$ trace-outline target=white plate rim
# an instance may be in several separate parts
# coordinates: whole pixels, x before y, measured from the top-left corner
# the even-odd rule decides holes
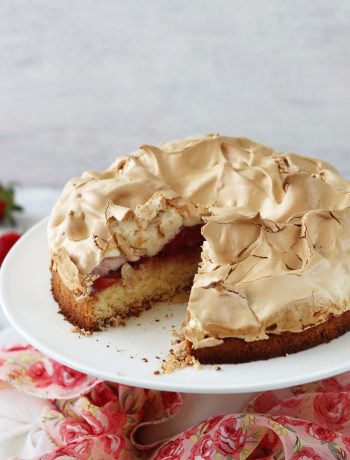
[[[350,358],[344,362],[333,362],[313,373],[297,372],[295,376],[284,376],[273,381],[262,381],[256,380],[244,385],[230,383],[224,384],[209,385],[194,383],[190,381],[172,382],[171,376],[183,372],[183,369],[172,374],[140,379],[123,374],[112,374],[80,363],[65,354],[60,353],[51,347],[44,344],[24,328],[20,318],[14,314],[9,297],[9,292],[6,285],[19,253],[29,244],[32,237],[46,227],[49,218],[45,218],[28,230],[13,247],[5,259],[0,271],[0,303],[7,319],[23,338],[36,348],[51,358],[78,371],[97,377],[103,380],[109,380],[128,385],[166,391],[178,391],[188,393],[206,393],[210,394],[231,393],[244,393],[277,389],[307,383],[340,374],[350,369]],[[281,358],[276,358],[266,361],[259,361],[242,365],[222,365],[223,371],[219,372],[211,371],[218,375],[228,371],[239,372],[243,366],[260,366],[264,364],[268,367],[281,360],[292,358],[301,365],[306,353],[318,349],[321,353],[321,346],[325,350],[332,344],[339,340],[343,342],[346,337],[350,344],[350,332],[337,339],[309,350]],[[187,378],[189,373],[193,377],[192,372],[199,373],[194,376],[199,376],[202,371],[190,368],[185,370]]]

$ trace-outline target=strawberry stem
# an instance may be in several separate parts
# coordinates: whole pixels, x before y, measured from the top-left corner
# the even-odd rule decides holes
[[[7,223],[11,225],[15,225],[16,221],[13,215],[13,212],[19,212],[23,210],[23,209],[19,204],[15,202],[15,190],[13,184],[8,185],[6,187],[0,184],[0,224]]]

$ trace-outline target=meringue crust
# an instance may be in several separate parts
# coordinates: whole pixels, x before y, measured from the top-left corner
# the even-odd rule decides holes
[[[202,357],[233,344],[245,344],[251,351],[254,342],[268,348],[268,344],[280,344],[279,355],[288,352],[287,343],[299,343],[307,332],[318,337],[309,341],[311,346],[336,336],[335,332],[316,333],[321,325],[336,324],[344,332],[341,320],[350,308],[350,185],[333,167],[323,161],[293,154],[275,152],[270,148],[247,139],[227,137],[214,134],[164,144],[157,147],[145,145],[131,155],[120,158],[104,172],[88,172],[68,183],[53,210],[48,229],[52,273],[70,293],[75,302],[89,302],[97,296],[93,291],[93,282],[110,271],[123,270],[133,263],[147,258],[151,261],[183,228],[201,224],[204,241],[200,264],[191,289],[184,332],[192,353]],[[294,350],[304,348],[295,344]]]

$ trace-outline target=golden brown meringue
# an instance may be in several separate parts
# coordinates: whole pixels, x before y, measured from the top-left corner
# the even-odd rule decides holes
[[[269,148],[246,139],[209,135],[201,137],[166,143],[158,147],[144,146],[133,154],[119,159],[103,172],[89,172],[67,184],[51,215],[48,230],[50,248],[54,266],[67,286],[79,296],[88,294],[92,280],[110,269],[117,269],[127,262],[155,254],[184,227],[204,221],[202,231],[204,238],[202,261],[191,292],[185,334],[195,347],[212,346],[220,343],[224,337],[238,337],[249,341],[267,338],[267,333],[297,332],[326,320],[331,315],[338,315],[349,309],[350,289],[350,239],[349,182],[344,179],[327,163],[311,158],[274,152]]]

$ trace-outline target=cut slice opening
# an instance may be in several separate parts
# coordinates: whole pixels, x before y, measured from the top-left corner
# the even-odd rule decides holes
[[[150,308],[153,302],[171,300],[176,294],[190,289],[200,261],[201,247],[203,240],[201,233],[201,224],[190,227],[184,227],[156,256],[143,258],[136,262],[129,262],[119,269],[96,279],[93,284],[93,291],[87,299],[77,300],[72,292],[67,289],[57,273],[53,273],[52,282],[53,293],[60,306],[60,310],[71,323],[85,330],[98,330],[111,323],[132,316],[137,316],[144,310]]]

